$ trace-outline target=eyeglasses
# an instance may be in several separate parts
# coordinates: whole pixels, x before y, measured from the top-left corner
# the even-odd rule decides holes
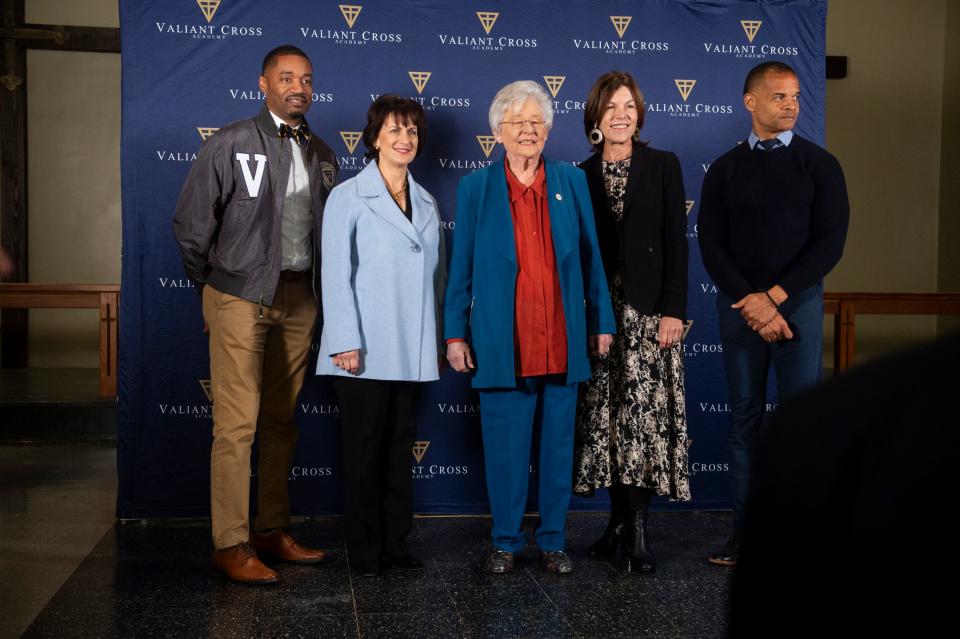
[[[511,126],[515,130],[523,130],[529,126],[536,131],[542,130],[545,126],[545,122],[541,120],[517,120],[513,121],[504,121],[502,124]]]

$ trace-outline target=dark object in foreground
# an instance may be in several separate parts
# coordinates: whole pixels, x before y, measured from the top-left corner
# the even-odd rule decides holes
[[[957,519],[956,483],[952,480],[958,446],[957,418],[954,403],[960,347],[960,335],[859,368],[783,405],[765,431],[755,460],[753,489],[747,505],[740,558],[731,596],[730,637],[770,636],[936,636],[954,616],[954,596],[942,579],[956,573],[955,530],[949,523]]]

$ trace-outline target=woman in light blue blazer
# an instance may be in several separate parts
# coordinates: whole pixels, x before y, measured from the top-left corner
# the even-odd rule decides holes
[[[425,114],[418,102],[394,95],[383,95],[371,105],[363,137],[369,163],[360,174],[334,188],[327,201],[322,224],[322,280],[323,323],[317,374],[330,375],[339,400],[342,428],[344,483],[344,525],[348,554],[356,575],[376,576],[383,567],[422,569],[423,564],[409,553],[406,541],[412,523],[412,483],[408,458],[416,435],[414,418],[420,383],[439,379],[442,299],[445,281],[445,247],[438,209],[434,198],[414,181],[407,168],[422,148],[425,130]]]

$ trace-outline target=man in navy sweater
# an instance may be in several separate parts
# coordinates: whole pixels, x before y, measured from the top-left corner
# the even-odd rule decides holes
[[[781,400],[819,382],[822,361],[823,279],[842,256],[850,211],[842,169],[833,154],[792,132],[799,113],[800,84],[794,69],[781,62],[764,62],[748,72],[744,87],[744,105],[751,114],[752,131],[748,139],[713,162],[704,179],[698,225],[699,241],[705,267],[718,288],[717,308],[730,401],[730,472],[734,496],[734,532],[724,546],[710,555],[709,562],[730,567],[737,563],[744,505],[749,487],[751,457],[764,414],[768,369],[772,362]]]

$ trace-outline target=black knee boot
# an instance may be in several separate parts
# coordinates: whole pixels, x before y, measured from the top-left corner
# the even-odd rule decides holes
[[[601,538],[589,547],[589,556],[594,557],[613,557],[623,544],[627,510],[626,486],[617,484],[609,487],[610,501],[610,518],[606,529]]]
[[[653,572],[656,567],[656,561],[650,548],[647,530],[648,508],[652,492],[648,489],[636,487],[626,487],[628,506],[628,515],[625,533],[626,542],[627,566],[629,572]]]

